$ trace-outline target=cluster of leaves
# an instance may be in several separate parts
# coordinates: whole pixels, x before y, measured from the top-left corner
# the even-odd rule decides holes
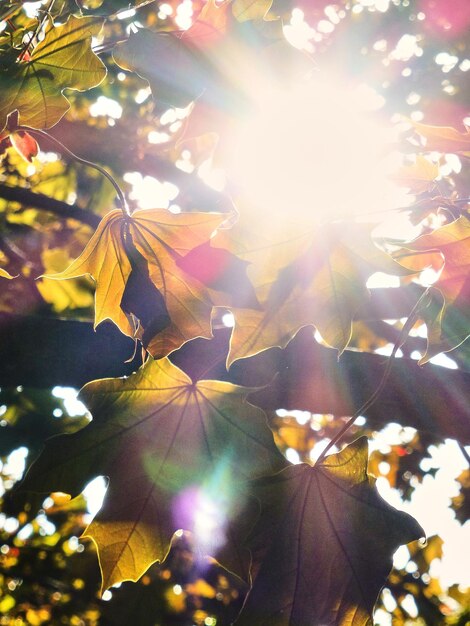
[[[141,170],[163,167],[162,152],[153,152],[132,129],[94,126],[103,143],[94,158],[113,170],[103,181],[88,172],[88,159],[71,164],[83,144],[76,125],[88,123],[89,90],[101,82],[102,93],[115,96],[131,114],[132,93],[147,80],[152,97],[139,108],[140,130],[158,127],[157,111],[187,107],[167,151],[174,162],[189,145],[196,163],[209,154],[223,166],[227,151],[227,125],[236,128],[253,107],[250,84],[261,78],[283,84],[311,73],[312,60],[291,47],[282,37],[282,17],[290,12],[288,3],[242,0],[202,3],[190,29],[159,23],[147,5],[138,9],[146,23],[126,29],[118,3],[76,3],[51,3],[36,19],[26,18],[21,2],[11,2],[2,16],[6,25],[0,44],[2,54],[0,124],[4,149],[2,185],[28,193],[2,205],[1,257],[2,311],[15,312],[20,297],[25,309],[76,316],[93,314],[95,327],[108,320],[143,349],[144,363],[132,376],[92,381],[83,387],[80,397],[92,415],[91,423],[41,420],[41,433],[34,432],[35,416],[51,414],[22,392],[5,399],[4,423],[11,437],[2,454],[24,444],[35,455],[48,435],[63,433],[49,440],[20,485],[23,491],[47,494],[60,491],[77,499],[47,508],[55,530],[48,535],[35,517],[33,498],[17,516],[19,525],[31,524],[24,540],[19,526],[2,538],[4,593],[0,600],[3,610],[38,625],[54,619],[61,604],[71,623],[124,623],[122,605],[133,606],[146,597],[138,623],[217,623],[298,625],[302,623],[369,624],[377,597],[387,578],[395,548],[424,536],[418,522],[383,501],[368,470],[368,446],[364,435],[311,466],[311,449],[323,436],[336,441],[343,431],[341,420],[302,430],[298,421],[270,419],[246,399],[256,389],[190,375],[173,362],[179,353],[200,336],[209,339],[224,313],[230,312],[234,320],[229,347],[217,357],[228,367],[276,347],[285,348],[303,327],[315,328],[320,342],[342,354],[347,347],[370,345],[370,330],[356,321],[371,296],[366,281],[378,271],[409,281],[430,266],[441,274],[414,312],[408,325],[420,320],[427,324],[428,345],[421,362],[462,345],[470,334],[468,275],[468,168],[442,176],[433,154],[469,156],[470,135],[450,128],[413,123],[406,144],[411,159],[397,177],[417,198],[408,210],[426,232],[406,245],[373,240],[371,225],[332,219],[320,224],[314,214],[287,215],[272,221],[269,207],[250,206],[242,199],[199,195],[178,214],[159,208],[129,211],[121,189],[129,155]],[[445,619],[441,591],[431,585],[429,563],[440,554],[432,542],[427,558],[412,547],[411,560],[423,561],[421,578],[395,571],[387,586],[396,600],[396,624],[408,619],[402,601],[411,592],[427,623]],[[410,443],[392,450],[394,485],[409,496],[409,476],[422,477],[421,460],[433,440],[420,433]],[[124,581],[142,581],[116,590],[109,609],[96,595],[97,577],[90,549],[85,560],[70,549],[69,535],[91,537],[98,553],[103,591]],[[88,526],[80,492],[96,476],[106,476],[109,482],[104,506]],[[127,148],[121,164],[115,153],[107,162],[105,135]],[[278,450],[297,449],[305,463],[293,466]],[[44,152],[59,149],[63,161],[39,159],[36,138]],[[466,476],[461,476],[462,492],[454,504],[464,522]],[[110,179],[119,192],[120,207],[110,211]],[[406,340],[407,325],[391,329],[397,347]],[[463,620],[469,617],[464,597],[453,592]],[[191,532],[191,551],[185,543],[178,529]],[[136,89],[118,89],[121,74]],[[198,184],[188,177],[179,181],[182,189]],[[30,574],[36,568],[41,574],[40,590]],[[54,126],[60,142],[42,132]],[[46,193],[56,201],[37,206]],[[71,594],[81,596],[79,605],[69,604]],[[86,275],[94,280],[94,299]]]

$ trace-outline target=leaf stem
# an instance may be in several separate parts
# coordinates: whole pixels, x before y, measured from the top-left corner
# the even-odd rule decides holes
[[[337,444],[351,427],[359,416],[373,405],[377,400],[388,380],[397,351],[405,342],[423,306],[427,306],[426,301],[430,288],[428,288],[423,293],[418,300],[411,311],[406,322],[401,330],[387,363],[387,365],[379,384],[375,390],[367,400],[360,406],[328,444],[317,459],[316,464],[319,464],[325,457],[330,449]]]
[[[101,166],[95,163],[82,158],[78,156],[65,146],[63,143],[47,132],[43,130],[31,128],[27,126],[19,125],[9,130],[12,131],[24,131],[37,136],[42,137],[50,141],[76,161],[92,168],[96,170],[106,177],[113,186],[119,199],[120,204],[120,208],[126,218],[131,215],[130,210],[123,191],[113,176],[109,173]]]

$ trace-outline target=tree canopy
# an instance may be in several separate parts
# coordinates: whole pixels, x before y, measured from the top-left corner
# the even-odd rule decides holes
[[[466,625],[470,622],[470,593],[461,562],[447,577],[442,566],[451,551],[432,510],[416,514],[420,493],[440,502],[439,484],[447,484],[442,517],[462,539],[469,528],[470,362],[470,220],[469,6],[466,0],[221,0],[37,0],[7,0],[0,9],[0,624],[273,626]]]

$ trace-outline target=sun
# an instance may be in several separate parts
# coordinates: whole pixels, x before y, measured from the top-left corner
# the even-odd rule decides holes
[[[352,89],[338,80],[315,77],[287,91],[262,89],[255,95],[256,111],[246,120],[233,139],[230,162],[228,170],[237,192],[248,205],[280,219],[284,216],[295,215],[303,220],[318,222],[366,216],[396,208],[404,200],[403,195],[392,182],[390,176],[400,157],[392,149],[394,134],[391,126],[380,125],[371,110],[380,103],[378,95],[365,85]]]

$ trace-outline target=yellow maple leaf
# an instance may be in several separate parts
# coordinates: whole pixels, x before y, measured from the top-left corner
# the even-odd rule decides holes
[[[212,305],[208,289],[202,283],[179,267],[177,262],[195,247],[209,240],[212,233],[228,217],[222,214],[184,213],[175,215],[165,210],[155,209],[137,211],[130,217],[125,217],[120,210],[113,210],[105,216],[80,256],[63,272],[44,277],[59,280],[89,275],[96,281],[95,306],[95,327],[106,319],[112,320],[125,335],[140,338],[153,356],[160,357],[179,347],[186,341],[198,336],[211,337],[210,320]]]
[[[410,272],[375,245],[370,235],[371,225],[350,223],[320,227],[301,233],[294,230],[269,241],[266,229],[257,240],[255,235],[243,249],[241,240],[234,244],[240,258],[253,262],[247,272],[254,285],[260,306],[256,308],[241,308],[231,307],[235,322],[231,338],[227,366],[239,358],[246,358],[273,346],[284,347],[303,326],[314,325],[326,343],[342,352],[351,340],[352,324],[355,313],[369,294],[365,284],[370,275],[378,271],[402,275]]]

